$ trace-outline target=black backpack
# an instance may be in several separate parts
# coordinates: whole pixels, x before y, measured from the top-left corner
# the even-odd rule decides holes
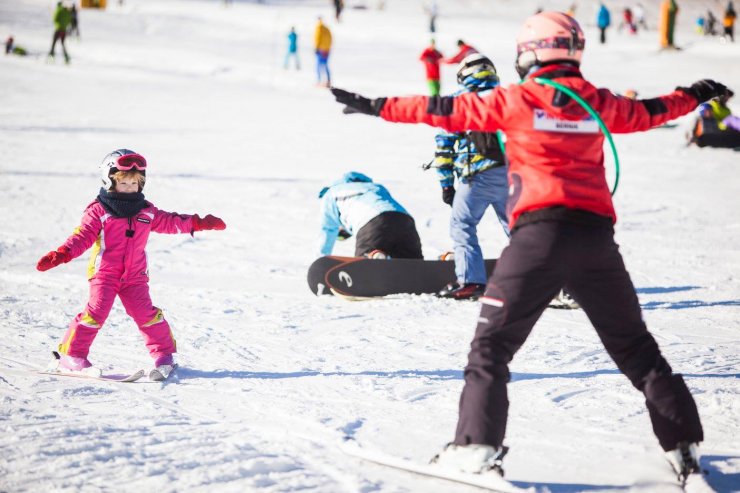
[[[498,137],[496,133],[475,131],[468,132],[468,138],[474,145],[477,153],[488,159],[501,163],[505,163],[505,157],[502,152]]]

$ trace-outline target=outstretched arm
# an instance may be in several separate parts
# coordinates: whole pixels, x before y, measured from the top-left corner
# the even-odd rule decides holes
[[[90,248],[99,236],[102,226],[101,219],[93,207],[88,207],[83,215],[80,226],[77,227],[72,235],[56,250],[48,253],[37,262],[37,269],[40,271],[45,271],[64,263],[66,263],[79,256],[85,251]]]
[[[163,211],[155,208],[154,216],[152,221],[151,230],[154,232],[168,234],[178,234],[185,233],[192,234],[193,232],[207,230],[224,230],[226,227],[225,223],[219,218],[209,214],[202,218],[198,215],[187,215]]]
[[[453,97],[449,96],[419,96],[380,98],[372,99],[337,88],[331,88],[337,102],[345,105],[344,113],[360,113],[380,117],[388,121],[404,123],[423,123],[433,126],[440,127],[453,132],[461,132],[467,130],[476,130],[492,132],[499,130],[504,119],[503,102],[499,89],[495,89],[484,97],[472,92]]]
[[[329,255],[331,254],[339,233],[342,226],[339,220],[339,212],[334,199],[330,196],[331,192],[329,192],[322,198],[321,211],[322,219],[319,251],[321,255]]]
[[[709,80],[702,80],[687,87],[680,87],[671,93],[657,98],[636,100],[614,95],[604,88],[598,91],[600,113],[607,127],[614,133],[627,133],[647,130],[689,113],[693,111],[699,104],[718,96],[733,93],[722,84]]]

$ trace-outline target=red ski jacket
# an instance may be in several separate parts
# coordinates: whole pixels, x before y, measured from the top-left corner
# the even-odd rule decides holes
[[[541,85],[532,79],[539,77],[552,79],[576,92],[597,111],[610,131],[617,134],[644,131],[691,112],[698,104],[695,98],[680,90],[654,99],[634,100],[614,94],[606,89],[598,89],[583,78],[577,68],[566,65],[547,66],[532,74],[521,84],[496,88],[482,97],[478,93],[472,92],[453,97],[430,97],[420,96],[388,98],[380,114],[383,119],[394,122],[424,123],[455,132],[470,130],[493,132],[501,130],[506,134],[506,154],[509,161],[509,197],[507,207],[509,225],[513,229],[518,218],[525,212],[554,207],[583,210],[611,218],[615,223],[616,217],[604,169],[604,137],[597,124],[578,103],[553,87]]]
[[[439,51],[432,47],[428,47],[421,53],[420,60],[424,63],[426,71],[426,78],[429,80],[440,80],[440,68],[439,64],[443,56]]]

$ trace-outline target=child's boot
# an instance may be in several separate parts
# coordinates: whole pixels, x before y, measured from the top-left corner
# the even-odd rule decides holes
[[[157,381],[165,381],[169,376],[177,367],[173,357],[171,354],[157,356],[155,360],[154,367],[150,372],[149,375],[150,380]]]

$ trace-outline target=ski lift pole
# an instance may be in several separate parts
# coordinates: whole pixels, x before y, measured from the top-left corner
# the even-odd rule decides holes
[[[533,80],[542,85],[547,85],[556,88],[572,98],[582,106],[597,122],[602,132],[608,140],[614,157],[615,165],[615,180],[611,193],[612,197],[616,192],[619,183],[620,173],[620,167],[618,154],[611,134],[598,113],[582,98],[572,90],[559,83],[549,79],[537,77]]]

